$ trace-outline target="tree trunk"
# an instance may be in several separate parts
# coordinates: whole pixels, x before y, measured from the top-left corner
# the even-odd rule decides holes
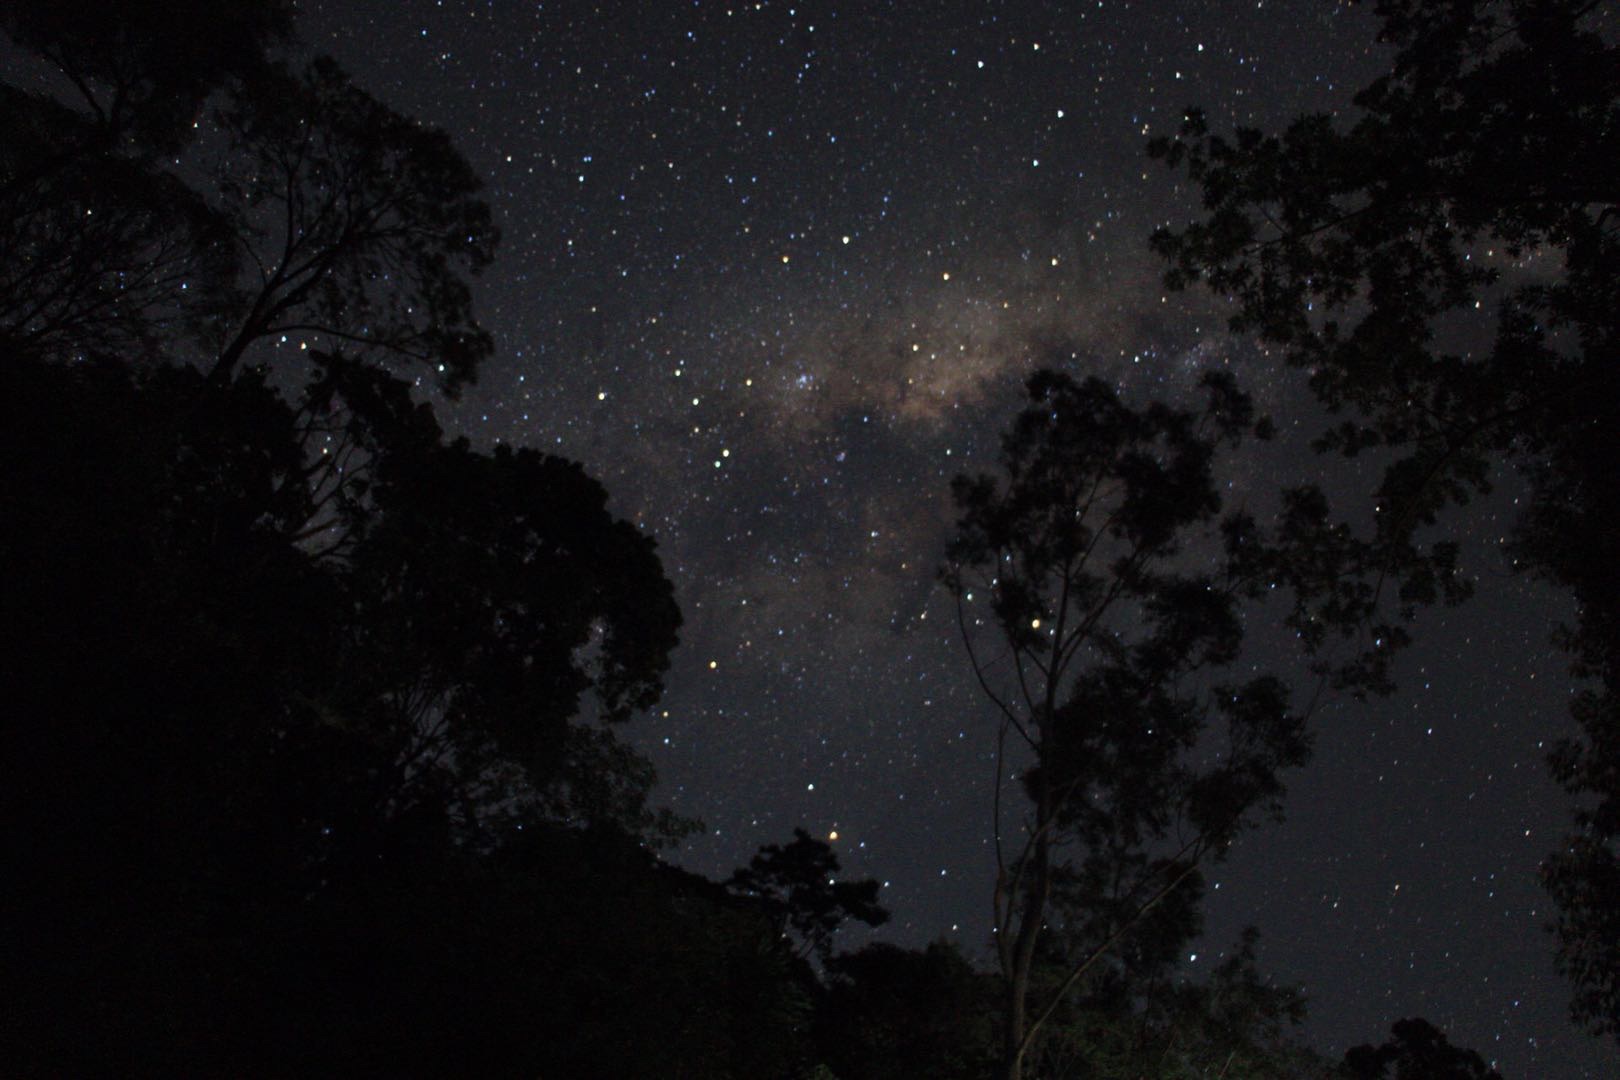
[[[1018,973],[1008,984],[1004,1007],[1005,1019],[1003,1058],[999,1080],[1021,1080],[1024,1054],[1023,1033],[1026,1022],[1027,971]]]
[[[999,1080],[1020,1080],[1029,1036],[1027,1000],[1037,941],[1043,927],[1045,908],[1050,887],[1050,856],[1049,835],[1053,812],[1044,776],[1037,780],[1035,835],[1030,849],[1025,899],[1018,923],[1015,943],[1010,952],[1011,970],[1005,973],[1007,980],[1004,1020],[1003,1057]]]

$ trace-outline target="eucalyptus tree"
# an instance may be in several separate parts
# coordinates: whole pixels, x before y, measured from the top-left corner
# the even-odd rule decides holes
[[[1267,587],[1263,569],[1274,565],[1253,518],[1223,509],[1215,472],[1219,450],[1266,426],[1228,377],[1212,373],[1203,379],[1204,407],[1131,406],[1102,381],[1042,371],[1028,381],[1028,403],[1003,439],[1000,475],[958,476],[952,487],[960,518],[941,577],[955,598],[972,669],[997,714],[995,945],[1003,982],[1001,1076],[1020,1079],[1045,1026],[1077,987],[1135,980],[1167,969],[1197,929],[1202,864],[1221,856],[1239,833],[1262,816],[1280,814],[1283,772],[1306,761],[1310,743],[1283,681],[1271,674],[1238,673],[1244,635],[1241,607]],[[1011,827],[1008,779],[1017,779],[1026,804]],[[1055,963],[1061,974],[1037,985],[1035,971]]]

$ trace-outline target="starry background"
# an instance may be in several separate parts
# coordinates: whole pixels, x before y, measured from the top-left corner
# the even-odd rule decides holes
[[[1157,224],[1187,220],[1196,207],[1142,148],[1198,103],[1216,125],[1278,126],[1302,110],[1339,111],[1386,62],[1366,13],[1324,0],[1082,0],[1076,3],[562,2],[492,0],[307,0],[301,32],[391,105],[449,130],[483,177],[505,234],[500,259],[480,284],[480,313],[500,347],[475,388],[439,408],[448,425],[479,441],[533,444],[581,460],[611,491],[615,509],[656,536],[687,622],[662,706],[633,730],[660,770],[659,800],[707,823],[673,858],[719,876],[800,825],[833,842],[848,875],[878,878],[895,920],[877,936],[913,946],[943,935],[988,956],[993,725],[975,688],[936,569],[951,525],[949,478],[993,465],[998,434],[1018,408],[1021,378],[1042,360],[1111,379],[1132,398],[1185,396],[1204,366],[1229,365],[1283,427],[1282,440],[1233,464],[1233,495],[1319,478],[1354,508],[1374,479],[1303,449],[1319,417],[1299,379],[1247,342],[1226,337],[1221,308],[1204,295],[1165,295],[1145,239]],[[1292,779],[1287,823],[1252,832],[1210,876],[1207,936],[1186,959],[1189,972],[1218,957],[1246,923],[1260,926],[1262,969],[1308,990],[1310,1040],[1326,1053],[1385,1037],[1393,1019],[1422,1014],[1514,1077],[1614,1076],[1615,1051],[1570,1027],[1535,869],[1569,814],[1541,765],[1549,742],[1566,733],[1569,681],[1546,639],[1564,610],[1559,598],[1511,575],[1496,548],[1513,515],[1513,482],[1462,517],[1479,594],[1471,606],[1424,617],[1390,700],[1326,702],[1316,713],[1316,759]],[[1288,653],[1258,615],[1257,650]]]

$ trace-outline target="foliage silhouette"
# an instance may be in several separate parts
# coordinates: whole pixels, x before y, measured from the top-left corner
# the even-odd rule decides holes
[[[711,884],[677,880],[645,851],[691,826],[648,805],[653,769],[615,730],[657,700],[681,618],[651,540],[607,512],[605,491],[575,464],[531,451],[450,441],[392,364],[430,362],[448,387],[472,377],[489,341],[472,320],[467,276],[490,258],[495,237],[474,176],[444,136],[378,105],[323,59],[295,69],[268,54],[287,39],[286,5],[282,4],[7,5],[0,29],[56,68],[70,89],[60,97],[0,87],[0,409],[8,458],[0,548],[9,576],[0,627],[0,685],[13,712],[0,732],[5,975],[0,1041],[17,1073],[288,1073],[312,1063],[358,1071],[667,1076],[663,1066],[598,1049],[591,1065],[563,1063],[591,1029],[582,1016],[538,1039],[519,1013],[602,978],[588,950],[625,968],[619,985],[656,996],[654,975],[712,992],[724,1038],[682,1027],[667,1005],[634,1021],[688,1050],[695,1076],[768,1071],[798,1048],[805,989],[771,952],[736,943],[771,939],[770,924]],[[677,958],[598,920],[610,897],[638,898],[623,916],[703,946]],[[519,853],[594,854],[560,907],[561,869]],[[286,333],[315,344],[285,360],[266,343]],[[190,13],[215,37],[174,35],[172,16]],[[566,939],[576,966],[546,967]],[[554,905],[552,926],[529,922],[544,900]],[[629,1031],[633,1018],[608,1008],[604,1020]]]
[[[287,43],[292,37],[292,5],[284,0],[145,0],[136,4],[111,0],[89,0],[69,5],[40,0],[11,0],[0,13],[0,30],[50,63],[66,80],[79,107],[90,117],[102,144],[128,143],[154,154],[173,154],[194,137],[193,123],[208,97],[224,85],[261,67],[270,48]]]
[[[15,714],[0,731],[5,976],[0,994],[0,1046],[15,1073],[449,1074],[651,1077],[795,1076],[809,1068],[816,978],[782,943],[776,909],[660,863],[650,851],[694,826],[648,805],[654,770],[616,731],[657,701],[681,618],[651,540],[606,511],[606,492],[576,464],[523,448],[482,451],[447,437],[396,366],[430,364],[448,390],[473,377],[490,341],[472,319],[468,278],[489,259],[496,238],[474,176],[444,136],[374,102],[325,59],[297,67],[270,54],[287,40],[285,5],[175,3],[7,6],[0,28],[62,72],[73,91],[60,98],[5,87],[0,150],[0,440],[9,459],[0,545],[9,580],[0,627],[0,683]],[[874,883],[797,882],[792,870],[837,868],[796,843],[758,868],[818,949],[844,915],[881,922]],[[205,57],[164,21],[187,11],[220,31]]]
[[[978,679],[999,713],[998,778],[1016,766],[1031,809],[1017,834],[1006,836],[997,784],[996,950],[1003,982],[1001,1075],[1017,1080],[1049,1020],[1074,988],[1110,978],[1144,980],[1168,968],[1198,927],[1199,863],[1220,855],[1256,814],[1280,814],[1281,770],[1304,763],[1309,744],[1281,681],[1263,674],[1238,685],[1216,681],[1240,656],[1243,633],[1238,607],[1267,584],[1249,572],[1268,563],[1254,521],[1238,514],[1223,518],[1212,470],[1220,443],[1234,443],[1256,425],[1249,402],[1223,375],[1206,376],[1207,405],[1200,413],[1156,403],[1134,409],[1100,381],[1041,371],[1028,380],[1029,403],[1003,440],[1003,479],[959,476],[952,489],[961,517],[941,577],[956,598],[963,635]],[[1064,973],[1030,1005],[1036,970],[1054,962]],[[1226,743],[1215,756],[1205,732],[1222,727]]]
[[[74,93],[66,98],[4,86],[0,170],[0,339],[14,351],[61,360],[101,352],[134,360],[185,360],[226,378],[246,360],[267,363],[284,341],[351,353],[374,365],[431,365],[448,391],[471,379],[493,345],[472,315],[469,279],[490,262],[498,237],[475,174],[443,133],[389,109],[356,87],[329,57],[296,66],[272,54],[288,35],[287,5],[277,2],[199,5],[190,0],[123,5],[17,5],[0,27],[55,69]],[[196,15],[197,34],[173,34],[175,16]]]
[[[1392,1039],[1377,1047],[1363,1045],[1350,1049],[1345,1056],[1345,1073],[1356,1080],[1497,1080],[1502,1079],[1475,1051],[1452,1046],[1443,1033],[1421,1018],[1398,1020],[1392,1027]]]
[[[827,843],[813,838],[803,828],[795,828],[791,845],[764,845],[746,867],[736,870],[726,884],[736,895],[751,898],[785,938],[790,930],[799,940],[798,957],[814,955],[825,962],[831,953],[833,935],[844,921],[852,918],[875,928],[888,920],[890,914],[875,902],[880,885],[874,880],[838,881],[839,862]]]
[[[1359,93],[1354,122],[1302,115],[1278,135],[1242,128],[1230,138],[1211,134],[1202,114],[1190,110],[1179,136],[1153,141],[1148,152],[1188,175],[1203,195],[1205,219],[1154,235],[1153,246],[1171,262],[1166,282],[1179,289],[1200,281],[1237,302],[1233,328],[1256,333],[1305,370],[1319,399],[1345,417],[1322,435],[1318,447],[1348,455],[1383,447],[1394,456],[1377,491],[1378,525],[1366,570],[1400,585],[1402,603],[1428,603],[1435,597],[1435,554],[1444,566],[1456,553],[1419,548],[1415,536],[1438,523],[1447,508],[1489,488],[1496,463],[1512,462],[1527,476],[1531,494],[1509,545],[1515,566],[1570,592],[1578,604],[1575,624],[1560,635],[1577,676],[1588,680],[1572,710],[1583,737],[1560,745],[1551,758],[1554,775],[1580,802],[1572,832],[1544,864],[1544,880],[1559,905],[1559,963],[1575,985],[1573,1012],[1597,1032],[1620,1031],[1620,741],[1620,567],[1612,544],[1620,518],[1620,479],[1613,467],[1620,384],[1614,361],[1620,337],[1620,192],[1613,183],[1620,155],[1620,51],[1603,29],[1604,5],[1586,0],[1477,0],[1439,5],[1409,0],[1380,0],[1381,39],[1396,48],[1392,70]]]
[[[214,168],[222,178],[214,204],[240,251],[236,302],[209,338],[215,372],[230,372],[256,342],[296,334],[372,358],[432,364],[450,389],[472,379],[493,343],[473,319],[467,275],[480,272],[493,256],[497,235],[477,177],[444,133],[394,112],[354,86],[333,60],[319,57],[302,70],[264,67],[218,110],[215,120],[227,144]]]
[[[9,469],[0,552],[11,576],[0,632],[0,681],[16,710],[0,735],[7,903],[6,1052],[19,1071],[212,1070],[246,1061],[284,1072],[295,1049],[358,1067],[467,1050],[478,1018],[445,999],[440,979],[495,994],[519,975],[502,971],[508,948],[539,949],[520,933],[489,939],[459,921],[548,871],[531,865],[505,872],[502,852],[535,831],[570,826],[630,847],[678,834],[684,824],[647,808],[652,768],[613,734],[612,725],[655,700],[679,617],[650,541],[606,513],[602,489],[572,465],[529,452],[476,453],[417,418],[418,442],[379,450],[369,500],[345,508],[350,537],[340,558],[322,550],[305,526],[318,512],[298,414],[252,372],[222,385],[187,367],[136,373],[113,363],[62,366],[19,360],[4,365],[0,396]],[[715,918],[770,927],[751,912],[726,915],[723,897],[709,902]],[[585,694],[600,703],[594,720],[575,719]],[[416,1018],[387,1050],[384,1030]],[[306,1017],[296,1039],[278,1027]],[[321,1042],[335,1025],[353,1038]],[[582,943],[605,933],[574,926]],[[532,1056],[535,1045],[499,1043]]]
[[[937,941],[920,950],[907,950],[886,944],[871,944],[858,951],[833,957],[827,961],[828,987],[815,1021],[818,1055],[841,1080],[899,1080],[919,1076],[948,1080],[976,1080],[991,1073],[997,1048],[992,1025],[997,995],[993,980],[975,969],[949,942]]]
[[[1150,1077],[1167,1080],[1218,1075],[1264,1080],[1297,1080],[1309,1076],[1327,1076],[1331,1065],[1297,1041],[1305,1010],[1304,996],[1295,988],[1274,986],[1258,972],[1254,950],[1259,934],[1251,927],[1204,981],[1196,982],[1178,974],[1133,981],[1117,977],[1099,982],[1084,995],[1072,995],[1049,1021],[1049,1033],[1037,1048],[1039,1076],[1081,1075],[1128,1080]],[[1053,984],[1066,973],[1059,956],[1055,965],[1036,976]]]

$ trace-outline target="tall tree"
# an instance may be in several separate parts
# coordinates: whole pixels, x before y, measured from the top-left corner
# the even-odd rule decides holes
[[[1379,0],[1380,39],[1394,48],[1393,69],[1356,95],[1353,119],[1303,115],[1278,135],[1242,128],[1230,137],[1211,134],[1202,114],[1190,110],[1179,136],[1154,141],[1148,151],[1187,175],[1204,198],[1204,219],[1155,234],[1152,243],[1169,261],[1172,288],[1200,282],[1235,301],[1234,329],[1257,334],[1305,371],[1318,397],[1342,418],[1318,440],[1320,449],[1351,454],[1381,446],[1393,455],[1376,493],[1379,515],[1368,570],[1407,585],[1426,574],[1412,539],[1451,506],[1488,489],[1496,462],[1519,465],[1531,490],[1509,548],[1515,566],[1569,591],[1578,605],[1574,624],[1560,635],[1583,686],[1572,709],[1582,737],[1561,744],[1552,757],[1553,774],[1580,801],[1572,832],[1544,864],[1544,878],[1559,906],[1559,961],[1575,986],[1574,1014],[1597,1032],[1620,1032],[1620,711],[1620,474],[1614,470],[1615,431],[1620,429],[1620,183],[1620,62],[1611,6],[1591,0]]]
[[[1046,1022],[1081,981],[1139,977],[1174,965],[1182,944],[1198,929],[1199,864],[1219,855],[1256,815],[1280,813],[1281,772],[1306,760],[1309,744],[1285,686],[1273,676],[1222,681],[1241,654],[1243,629],[1238,606],[1265,585],[1252,575],[1260,536],[1251,518],[1222,512],[1213,470],[1219,445],[1235,443],[1256,426],[1250,403],[1225,376],[1209,374],[1203,410],[1128,406],[1103,382],[1043,371],[1028,380],[1029,403],[1003,440],[1002,476],[958,476],[952,491],[961,516],[942,576],[954,596],[973,669],[1000,717],[997,745],[995,943],[1004,986],[1001,1076],[1018,1080]],[[1005,829],[1002,780],[1016,768],[1029,809],[1015,831]],[[1063,974],[1037,995],[1034,974],[1057,956]]]

